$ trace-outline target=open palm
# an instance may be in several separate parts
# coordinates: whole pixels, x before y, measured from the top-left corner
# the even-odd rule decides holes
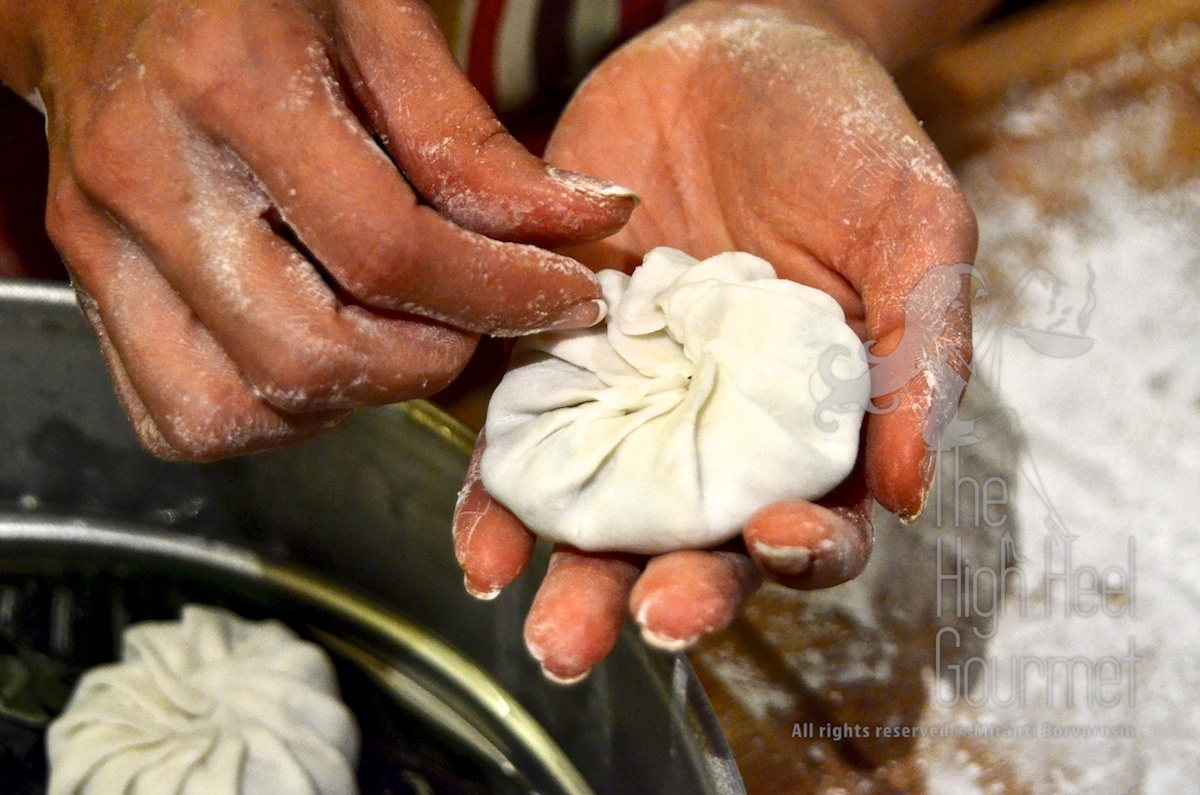
[[[872,499],[905,517],[919,513],[933,462],[928,447],[957,404],[970,357],[970,324],[963,270],[940,267],[971,261],[976,241],[973,217],[953,178],[883,69],[855,45],[778,12],[697,2],[609,57],[577,92],[551,139],[546,159],[562,167],[610,179],[638,191],[643,203],[621,233],[569,253],[592,267],[631,270],[652,247],[666,244],[701,258],[730,250],[748,251],[772,261],[780,276],[821,288],[840,302],[852,327],[873,347],[873,396],[890,411],[868,415],[858,467],[845,483],[817,504],[792,502],[766,507],[749,522],[740,545],[717,551],[671,553],[648,560],[559,549],[529,617],[525,639],[548,673],[561,679],[577,678],[608,652],[628,606],[649,640],[667,648],[679,648],[724,625],[757,583],[759,569],[789,586],[813,588],[837,584],[861,572],[870,551]],[[496,591],[519,573],[532,542],[520,525],[475,484],[466,491],[456,544],[470,585],[478,592]]]

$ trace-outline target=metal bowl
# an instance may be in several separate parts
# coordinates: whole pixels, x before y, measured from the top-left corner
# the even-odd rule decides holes
[[[149,620],[174,620],[185,603],[201,603],[228,608],[245,617],[282,619],[330,653],[338,669],[342,695],[357,717],[365,740],[359,780],[364,795],[401,792],[486,792],[501,795],[589,795],[593,790],[537,722],[487,674],[424,629],[303,568],[266,560],[247,550],[224,543],[97,520],[0,514],[0,638],[13,647],[20,675],[36,691],[23,712],[0,700],[0,718],[32,731],[42,730],[76,677],[89,667],[116,659],[120,635],[129,624]]]
[[[612,655],[581,684],[566,689],[547,683],[524,649],[520,627],[546,562],[543,550],[527,575],[493,602],[481,603],[465,595],[449,539],[449,522],[471,444],[471,433],[423,401],[358,413],[337,430],[285,451],[207,465],[167,464],[142,453],[114,397],[96,345],[65,286],[0,281],[0,513],[11,514],[0,527],[0,542],[68,557],[107,548],[113,561],[143,559],[187,567],[213,567],[235,601],[267,599],[293,620],[377,657],[408,660],[406,673],[437,697],[423,701],[429,711],[458,715],[457,727],[473,727],[495,749],[543,792],[650,793],[728,795],[745,792],[722,735],[686,658],[648,651],[628,629]],[[390,629],[362,617],[396,615]],[[461,674],[468,660],[488,677]],[[319,572],[319,576],[302,575],[296,564]],[[255,561],[252,574],[239,561]]]

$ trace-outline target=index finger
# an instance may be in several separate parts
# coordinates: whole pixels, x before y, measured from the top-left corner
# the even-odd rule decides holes
[[[177,62],[179,55],[156,56],[155,77],[170,93],[182,95],[191,121],[229,146],[249,167],[299,242],[328,275],[358,301],[376,308],[408,312],[472,332],[505,336],[549,329],[587,326],[601,317],[600,288],[589,270],[571,259],[531,245],[501,242],[461,227],[420,201],[348,108],[322,47],[299,48],[290,43],[295,32],[287,25],[266,20],[255,30],[256,45],[272,57],[256,63],[255,73],[213,84],[208,73]],[[308,88],[277,95],[277,86],[293,86],[298,82]],[[215,170],[221,165],[201,162],[195,168]]]

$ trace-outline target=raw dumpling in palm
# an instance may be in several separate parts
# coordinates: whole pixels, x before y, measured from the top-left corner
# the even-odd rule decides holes
[[[613,270],[598,274],[609,310],[606,323],[582,331],[547,333],[523,339],[489,407],[481,470],[484,487],[538,535],[589,550],[618,550],[647,554],[716,545],[738,534],[755,511],[779,500],[820,498],[847,476],[856,461],[859,432],[869,390],[865,351],[835,300],[822,291],[778,278],[769,262],[746,253],[730,252],[699,262],[678,251],[661,247],[650,252],[631,277]]]

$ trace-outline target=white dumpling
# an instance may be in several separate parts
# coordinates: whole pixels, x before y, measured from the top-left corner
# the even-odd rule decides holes
[[[718,544],[736,536],[756,510],[781,500],[819,498],[844,479],[854,466],[869,384],[865,351],[835,300],[822,291],[778,278],[769,262],[746,253],[730,252],[700,262],[678,251],[660,247],[650,252],[631,277],[613,270],[598,273],[609,311],[606,323],[581,331],[540,334],[522,341],[489,406],[481,471],[484,487],[538,535],[589,550],[617,550],[649,554]]]
[[[356,774],[360,737],[353,715],[341,700],[333,665],[321,647],[302,639],[278,621],[251,622],[224,610],[196,605],[185,607],[179,622],[145,622],[130,627],[124,635],[121,662],[95,668],[83,675],[67,707],[48,729],[49,795],[279,795],[354,795],[358,792]]]

